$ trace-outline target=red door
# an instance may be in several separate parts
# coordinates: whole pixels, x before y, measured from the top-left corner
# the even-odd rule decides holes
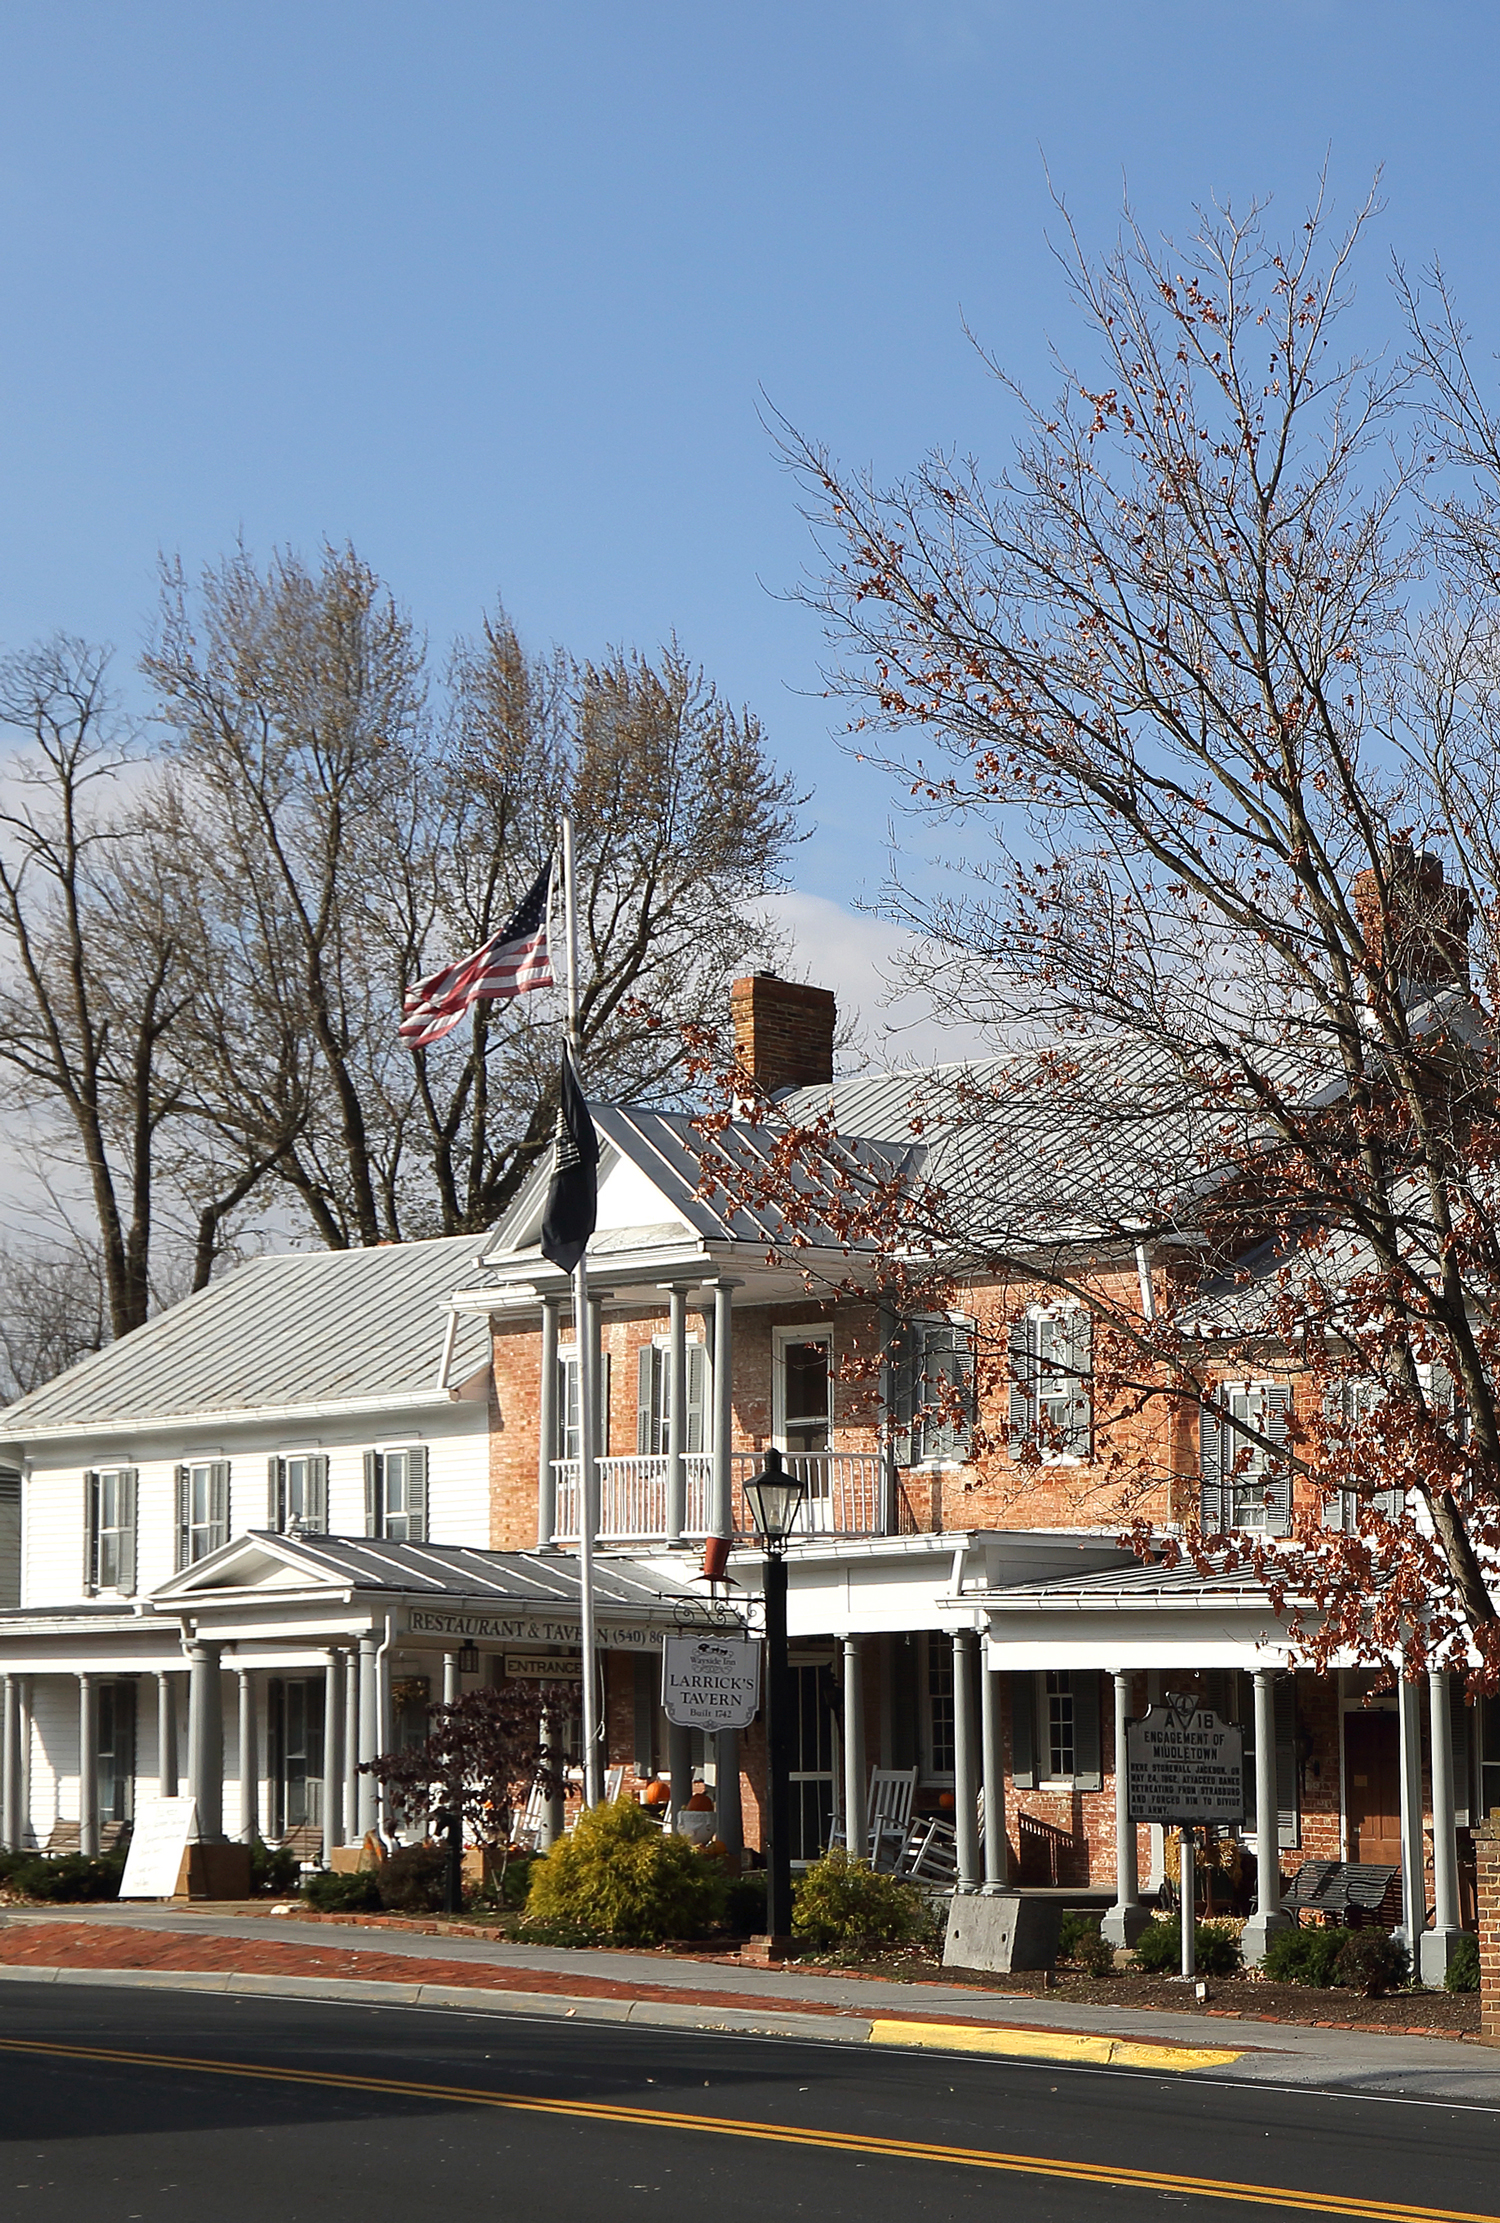
[[[1346,1810],[1348,1819],[1350,1859],[1357,1862],[1399,1865],[1401,1860],[1399,1804],[1399,1726],[1394,1712],[1348,1713],[1344,1720]]]

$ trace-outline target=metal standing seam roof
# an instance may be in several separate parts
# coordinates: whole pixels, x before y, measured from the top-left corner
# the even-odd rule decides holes
[[[1174,1568],[1145,1563],[1123,1569],[1101,1569],[1042,1582],[997,1587],[981,1592],[965,1591],[955,1604],[982,1603],[995,1610],[1064,1607],[1129,1610],[1134,1607],[1257,1605],[1269,1609],[1270,1599],[1264,1584],[1252,1569],[1217,1567],[1207,1577],[1185,1561]]]
[[[579,1607],[581,1600],[581,1562],[570,1553],[500,1552],[477,1548],[322,1535],[316,1537],[250,1532],[251,1540],[271,1543],[279,1554],[354,1589],[432,1598],[493,1599],[497,1605]],[[595,1559],[593,1584],[596,1601],[602,1610],[660,1610],[682,1617],[710,1619],[707,1604],[700,1591],[664,1582],[654,1571],[648,1576],[633,1560],[602,1557]],[[195,1595],[211,1599],[212,1590]]]
[[[266,1410],[434,1398],[450,1295],[483,1248],[483,1237],[466,1236],[360,1250],[273,1254],[240,1266],[0,1412],[0,1441],[18,1442],[37,1432],[141,1425],[205,1414],[249,1417]],[[459,1318],[448,1379],[462,1382],[485,1362],[490,1348],[484,1320]]]

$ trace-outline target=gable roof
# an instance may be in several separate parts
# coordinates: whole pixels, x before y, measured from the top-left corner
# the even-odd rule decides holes
[[[449,1393],[436,1387],[449,1297],[482,1248],[482,1237],[466,1236],[362,1250],[268,1255],[242,1265],[0,1412],[0,1442],[17,1444],[45,1435],[311,1413],[333,1408],[447,1404]],[[447,1379],[461,1383],[484,1365],[490,1348],[482,1321],[459,1319]]]

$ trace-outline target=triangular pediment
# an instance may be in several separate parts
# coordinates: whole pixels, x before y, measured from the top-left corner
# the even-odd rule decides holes
[[[266,1533],[253,1533],[230,1541],[190,1567],[180,1571],[150,1594],[156,1601],[232,1591],[268,1592],[346,1587],[337,1574],[311,1557],[297,1552],[294,1543]]]
[[[615,1141],[601,1134],[598,1185],[597,1237],[639,1230],[655,1246],[665,1247],[683,1236],[698,1237],[693,1222],[643,1164]],[[497,1228],[484,1256],[488,1263],[534,1248],[539,1241],[552,1175],[552,1155],[550,1151],[533,1172]]]

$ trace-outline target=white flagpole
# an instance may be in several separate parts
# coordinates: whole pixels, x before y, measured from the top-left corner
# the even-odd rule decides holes
[[[582,1731],[584,1762],[584,1802],[590,1809],[601,1802],[602,1790],[597,1673],[597,1643],[593,1572],[593,1556],[598,1500],[596,1425],[596,1372],[585,1253],[573,1272],[573,1303],[579,1355],[580,1454],[579,1535],[581,1594]],[[567,1033],[576,1068],[579,1045],[578,930],[571,818],[561,819],[565,926],[567,949]]]

